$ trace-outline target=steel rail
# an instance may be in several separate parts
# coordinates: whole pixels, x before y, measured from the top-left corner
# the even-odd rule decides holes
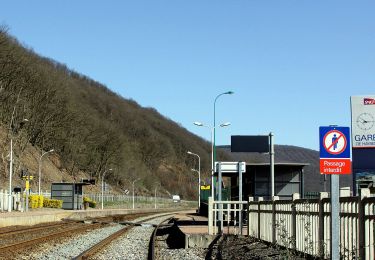
[[[129,230],[133,228],[133,226],[132,226],[127,226],[122,229],[116,232],[102,240],[88,249],[83,252],[79,255],[76,257],[72,259],[75,260],[81,260],[88,259],[96,254],[102,249],[108,245],[113,241],[129,231]],[[132,224],[133,225],[138,225],[147,221],[160,217],[168,215],[172,215],[170,213],[151,217],[138,222],[133,223]],[[118,224],[127,225],[132,223],[129,223],[130,222],[126,222],[124,223],[120,223]]]
[[[90,248],[79,255],[77,257],[73,258],[75,260],[88,259],[99,251],[107,245],[111,243],[111,242],[127,232],[131,227],[128,226],[116,232],[102,240],[98,243],[94,245]]]
[[[78,223],[80,222],[75,222],[71,221],[73,222],[66,222],[50,224],[41,226],[33,227],[22,228],[13,230],[9,230],[4,232],[0,232],[0,237],[5,236],[17,234],[20,234],[28,232],[33,231],[41,230],[53,227],[57,227],[67,225],[71,223]]]
[[[18,247],[26,246],[31,245],[43,240],[48,239],[59,237],[60,237],[65,234],[80,231],[82,231],[92,227],[98,226],[102,225],[100,223],[96,223],[94,224],[86,225],[82,227],[71,228],[66,230],[57,232],[43,236],[15,243],[3,246],[0,246],[0,252],[3,252],[4,250],[8,251],[12,249],[18,249]]]
[[[155,248],[156,244],[156,240],[157,232],[160,226],[164,223],[174,218],[172,217],[165,220],[164,220],[157,225],[154,230],[151,236],[150,241],[149,247],[148,260],[155,260],[156,258],[156,252]]]

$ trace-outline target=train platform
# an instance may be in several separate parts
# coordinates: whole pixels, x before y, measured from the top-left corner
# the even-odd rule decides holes
[[[137,213],[155,213],[163,211],[176,211],[176,209],[169,208],[151,209],[144,208],[136,209],[106,209],[74,210],[52,209],[43,209],[32,209],[26,212],[13,211],[11,212],[0,212],[0,228],[4,227],[20,225],[34,225],[38,224],[51,222],[60,221],[64,219],[77,220],[83,220],[87,218],[104,217],[114,215],[123,215]]]
[[[179,214],[175,216],[176,220],[176,225],[181,236],[183,237],[185,248],[199,247],[202,248],[208,248],[211,243],[213,242],[217,235],[208,235],[208,218],[204,216],[201,216],[192,211],[189,212],[184,212],[183,214]]]
[[[175,218],[177,219],[177,224],[179,228],[183,233],[192,234],[208,234],[208,218],[204,216],[201,216],[197,214],[193,211],[188,211],[181,214],[177,214]]]

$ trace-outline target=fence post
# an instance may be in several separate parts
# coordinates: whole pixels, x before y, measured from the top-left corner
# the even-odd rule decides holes
[[[3,191],[4,190],[0,189],[0,211],[3,211],[4,210],[3,195]]]
[[[208,199],[208,231],[209,235],[213,235],[213,199],[214,198],[210,197]]]
[[[260,221],[261,221],[260,202],[263,201],[263,197],[259,197],[258,200],[258,239],[261,239],[261,226]]]
[[[8,190],[4,190],[3,197],[3,201],[4,205],[3,208],[4,211],[8,211],[9,204],[9,200],[7,198],[8,194]]]
[[[296,218],[297,214],[296,209],[296,205],[295,200],[301,199],[300,198],[300,194],[298,193],[293,193],[292,197],[292,201],[293,200],[291,205],[292,217],[292,249],[295,250],[296,250],[296,245],[297,229]]]
[[[248,202],[247,209],[247,215],[248,213],[247,218],[247,236],[250,236],[250,202],[253,202],[254,201],[254,197],[249,197],[248,200],[249,204]]]
[[[365,204],[363,200],[370,195],[370,190],[366,188],[360,190],[360,195],[358,205],[358,224],[359,244],[359,259],[366,259],[365,242],[365,232],[366,234],[365,227]]]
[[[272,201],[272,243],[275,244],[276,244],[276,205],[275,201],[280,199],[279,198],[278,196],[273,196]]]
[[[329,197],[328,192],[320,192],[319,195],[319,231],[318,235],[319,255],[323,259],[325,255],[324,250],[325,252],[324,235],[324,206],[323,199]]]

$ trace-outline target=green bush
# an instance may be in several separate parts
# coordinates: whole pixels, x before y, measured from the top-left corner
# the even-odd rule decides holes
[[[95,201],[90,201],[89,203],[89,207],[94,208],[96,208],[97,202]]]
[[[86,203],[88,203],[88,206],[92,208],[96,208],[97,202],[93,200],[86,196],[83,197],[83,201],[84,205]]]
[[[63,201],[61,200],[53,199],[49,199],[45,198],[43,204],[44,207],[49,208],[62,208]]]
[[[29,195],[29,207],[34,209],[35,208],[41,208],[43,207],[43,203],[44,197],[41,195]]]

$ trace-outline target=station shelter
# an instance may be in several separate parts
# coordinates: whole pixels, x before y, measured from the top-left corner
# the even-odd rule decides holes
[[[62,208],[64,209],[77,210],[83,209],[83,186],[88,185],[89,185],[89,183],[83,182],[81,183],[52,183],[51,190],[51,199],[55,199],[62,200],[63,204]]]
[[[284,163],[280,162],[274,164],[275,170],[275,196],[279,196],[282,199],[291,199],[294,192],[295,193],[304,194],[304,167],[310,165],[307,163],[294,163],[286,162]],[[266,200],[271,197],[270,163],[246,163],[246,171],[242,173],[243,175],[243,189],[243,200],[248,200],[248,197],[253,197],[255,198],[262,197]],[[223,173],[222,194],[223,200],[238,200],[239,182],[238,174],[234,173]],[[201,191],[201,201],[206,202],[212,191],[206,189]],[[217,198],[217,183],[215,186],[215,198]],[[217,171],[215,175],[217,178]]]
[[[280,199],[285,200],[292,199],[293,193],[297,193],[304,194],[304,167],[310,165],[306,163],[278,162],[274,164],[275,190],[275,196],[279,196]],[[270,163],[246,163],[246,170],[242,174],[242,187],[243,201],[247,201],[249,197],[254,197],[255,200],[262,196],[265,201],[271,199]],[[239,178],[238,173],[232,173],[223,173],[222,192],[222,201],[239,201]],[[208,197],[211,196],[211,189],[207,189],[207,187],[201,186],[201,207],[200,211],[202,215],[207,215],[208,207]],[[216,181],[214,189],[215,193],[215,200],[218,200],[218,186],[217,181],[218,173],[215,171],[215,179]]]
[[[304,194],[304,173],[303,168],[310,164],[304,163],[286,163],[279,162],[274,164],[274,174],[275,196],[279,196],[280,200],[292,199],[293,193],[297,193]],[[262,197],[266,200],[271,199],[271,188],[270,165],[269,163],[246,163],[246,170],[243,174],[242,179],[243,200],[247,201],[249,197],[254,197],[256,201],[258,197]],[[228,177],[229,181],[227,180],[230,192],[230,200],[234,201],[239,200],[238,192],[239,190],[238,186],[239,182],[238,174],[229,173],[222,176],[224,177]]]

